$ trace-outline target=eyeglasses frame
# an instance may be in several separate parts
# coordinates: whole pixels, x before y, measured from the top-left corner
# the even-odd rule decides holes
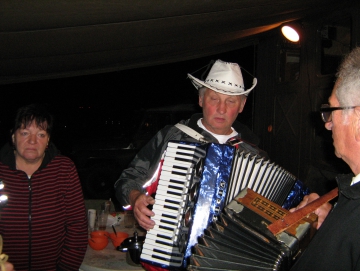
[[[325,111],[326,113],[328,112],[332,113],[333,111],[340,110],[353,109],[360,106],[354,106],[336,107],[330,107],[330,105],[328,104],[322,104],[320,110],[321,115],[322,119],[325,123],[333,121],[332,120],[332,115],[331,113],[327,119],[324,115]]]

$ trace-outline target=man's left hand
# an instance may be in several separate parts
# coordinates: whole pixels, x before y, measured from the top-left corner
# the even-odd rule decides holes
[[[313,212],[318,216],[317,224],[316,222],[315,226],[316,224],[316,229],[319,229],[325,219],[332,208],[332,205],[329,203],[325,203]],[[294,211],[299,209],[305,206],[316,199],[319,198],[319,195],[315,193],[311,193],[311,194],[305,196],[298,206],[289,210],[290,212],[294,212]]]

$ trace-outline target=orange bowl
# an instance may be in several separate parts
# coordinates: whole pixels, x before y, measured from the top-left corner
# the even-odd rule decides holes
[[[89,239],[88,242],[90,247],[95,250],[101,250],[105,248],[108,244],[108,238],[104,236],[102,237],[94,237]]]
[[[120,245],[125,239],[129,237],[129,234],[124,232],[117,232],[116,236],[115,237],[115,233],[110,233],[109,237],[110,237],[111,240],[113,245],[115,248],[119,246],[120,246]]]
[[[109,232],[105,231],[97,230],[99,231],[94,231],[90,233],[90,235],[92,238],[97,237],[107,237],[105,238],[109,237]]]

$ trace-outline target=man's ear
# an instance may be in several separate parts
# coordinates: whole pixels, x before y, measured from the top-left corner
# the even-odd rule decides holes
[[[15,137],[13,133],[11,137],[13,145],[15,144]]]
[[[202,107],[203,107],[203,96],[200,96],[199,94],[199,106]]]
[[[241,98],[241,105],[239,109],[238,113],[241,113],[243,110],[245,106],[247,100],[247,96],[243,95],[239,98]]]
[[[360,142],[360,107],[357,107],[354,109],[355,113],[355,118],[356,118],[354,122],[355,128],[354,126],[355,136],[356,141]]]

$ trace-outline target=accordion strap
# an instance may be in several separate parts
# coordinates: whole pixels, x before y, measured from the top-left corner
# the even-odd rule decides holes
[[[178,123],[174,125],[176,127],[183,132],[196,139],[200,141],[201,142],[205,143],[209,142],[204,138],[204,136],[197,132],[193,129],[185,125]]]
[[[274,222],[268,226],[268,229],[275,235],[284,231],[288,228],[302,219],[308,216],[318,208],[322,205],[329,201],[338,196],[338,189],[337,187],[332,190],[326,194],[313,201],[307,205],[287,215],[282,219],[280,219]]]

